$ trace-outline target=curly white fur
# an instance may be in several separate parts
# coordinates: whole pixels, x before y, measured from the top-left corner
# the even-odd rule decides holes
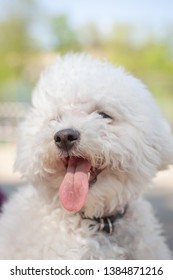
[[[162,236],[160,226],[155,218],[150,205],[141,198],[141,194],[150,184],[157,171],[165,168],[173,162],[173,144],[169,127],[162,117],[146,87],[138,80],[121,68],[115,68],[105,61],[95,60],[88,55],[68,54],[62,58],[58,57],[42,74],[33,94],[33,106],[27,118],[21,126],[16,162],[15,166],[33,186],[27,186],[14,195],[4,208],[4,212],[0,220],[0,259],[171,259],[171,254]],[[81,136],[78,144],[70,152],[70,156],[87,158],[93,166],[104,170],[98,175],[97,182],[90,188],[87,200],[82,210],[76,213],[69,212],[62,207],[58,195],[58,189],[65,175],[66,169],[61,159],[65,154],[57,148],[54,142],[54,135],[57,131],[70,128],[78,130]],[[82,219],[81,212],[88,218],[111,215],[123,209],[128,203],[128,210],[124,217],[116,222],[114,233],[110,235],[98,231],[96,226],[90,229],[90,219]],[[104,112],[112,117],[104,118],[97,112]]]

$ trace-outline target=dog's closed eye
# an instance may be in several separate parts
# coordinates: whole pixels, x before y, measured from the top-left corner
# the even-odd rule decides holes
[[[113,118],[109,115],[106,113],[102,111],[97,113],[104,118],[108,118],[112,120]]]

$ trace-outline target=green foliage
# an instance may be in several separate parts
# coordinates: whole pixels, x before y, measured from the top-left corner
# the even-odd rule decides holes
[[[54,49],[62,53],[64,53],[69,50],[78,51],[80,50],[80,46],[78,38],[76,33],[70,25],[70,24],[65,15],[58,15],[60,16],[53,17],[51,27],[52,25],[52,29],[54,36]]]
[[[111,34],[106,36],[100,32],[95,24],[91,23],[84,27],[76,31],[72,26],[68,18],[64,15],[57,15],[47,21],[52,38],[52,52],[64,53],[68,51],[88,51],[97,56],[105,57],[115,65],[123,65],[129,71],[135,74],[145,82],[153,93],[167,116],[171,121],[173,117],[173,41],[169,40],[170,36],[165,36],[165,40],[157,40],[154,36],[149,34],[148,39],[139,44],[134,37],[136,31],[134,27],[125,25],[113,26]],[[31,25],[35,16],[34,12],[36,8],[35,1],[29,0],[27,1],[15,0],[11,6],[8,17],[0,22],[0,88],[0,101],[30,100],[30,91],[35,81],[38,77],[38,72],[30,71],[32,75],[28,75],[29,68],[37,61],[38,65],[42,65],[39,59],[38,45],[40,44],[39,37],[37,43],[32,36],[30,30]],[[37,67],[41,70],[41,66]]]

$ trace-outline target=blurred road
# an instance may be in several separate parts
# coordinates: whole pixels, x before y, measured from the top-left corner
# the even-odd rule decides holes
[[[163,225],[164,230],[169,246],[173,250],[173,165],[167,171],[159,172],[157,176],[154,180],[154,184],[153,188],[148,191],[146,195],[148,200],[152,203],[157,217]],[[21,183],[20,175],[17,173],[13,173],[13,164],[15,157],[15,153],[16,149],[15,145],[9,144],[0,144],[0,185],[6,192],[11,193],[11,191],[15,191],[15,187]]]

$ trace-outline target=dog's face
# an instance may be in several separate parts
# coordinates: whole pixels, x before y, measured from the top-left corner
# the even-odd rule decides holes
[[[116,189],[115,193],[109,191],[112,200],[118,188],[130,196],[133,192],[137,193],[137,189],[139,185],[143,186],[152,179],[157,171],[165,167],[171,162],[173,151],[171,139],[168,126],[161,117],[150,95],[141,82],[125,72],[120,68],[116,69],[107,63],[94,60],[90,56],[78,55],[68,55],[63,58],[58,58],[42,75],[33,95],[33,108],[21,129],[21,134],[16,165],[24,175],[35,184],[46,184],[50,187],[59,188],[61,202],[67,210],[78,211],[96,199],[103,199],[100,203],[105,204],[108,189]],[[132,190],[135,185],[135,191]]]

